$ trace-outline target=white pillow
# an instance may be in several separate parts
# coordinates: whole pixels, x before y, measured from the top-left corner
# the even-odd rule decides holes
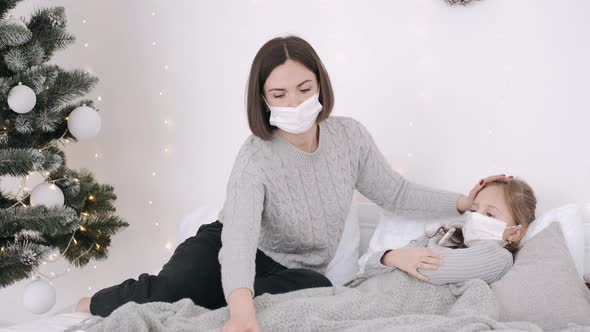
[[[536,219],[530,226],[525,236],[520,244],[521,246],[544,229],[550,224],[555,221],[560,223],[567,246],[574,260],[577,272],[581,278],[584,274],[584,248],[585,244],[584,233],[584,222],[581,211],[576,204],[570,204],[548,211]]]
[[[196,234],[201,225],[212,223],[218,220],[218,214],[220,210],[219,208],[215,208],[208,206],[201,206],[192,211],[179,222],[178,226],[177,239],[178,245],[188,238]]]
[[[343,233],[337,248],[335,255],[328,265],[326,272],[326,277],[331,281],[334,286],[340,286],[354,277],[358,271],[357,261],[359,257],[360,237],[360,229],[358,217],[358,205],[354,202],[351,207],[345,223]]]
[[[369,243],[367,250],[358,261],[359,271],[363,273],[368,258],[373,254],[379,251],[387,249],[397,249],[405,246],[411,241],[425,234],[425,231],[434,231],[443,225],[448,225],[457,222],[463,222],[465,218],[463,215],[452,217],[434,219],[416,218],[410,218],[395,214],[382,208],[379,224],[378,224]]]

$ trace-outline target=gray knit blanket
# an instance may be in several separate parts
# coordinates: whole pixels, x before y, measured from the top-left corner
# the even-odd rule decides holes
[[[375,276],[367,280],[357,280],[352,287],[331,287],[307,289],[276,295],[264,294],[254,299],[258,319],[262,331],[467,331],[499,330],[508,331],[542,331],[537,325],[525,322],[498,322],[498,309],[494,294],[483,280],[472,280],[462,284],[438,286],[423,282],[398,270]],[[213,311],[196,305],[187,297],[174,303],[156,302],[141,304],[130,302],[120,307],[105,318],[94,316],[65,331],[83,330],[88,332],[111,331],[219,331],[228,316],[227,306]],[[569,331],[578,330],[572,327]]]

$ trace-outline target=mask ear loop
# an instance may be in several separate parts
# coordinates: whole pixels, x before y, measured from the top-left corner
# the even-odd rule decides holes
[[[267,107],[265,111],[268,112],[270,112],[270,108],[269,104],[265,98],[263,94],[261,94],[262,99],[263,99],[266,104]]]

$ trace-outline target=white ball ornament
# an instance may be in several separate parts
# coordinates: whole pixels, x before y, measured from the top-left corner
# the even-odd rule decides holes
[[[36,280],[31,282],[25,287],[23,297],[23,303],[26,309],[35,314],[43,314],[47,312],[55,305],[56,301],[56,292],[52,285],[50,285],[47,281],[43,280]]]
[[[47,207],[62,207],[64,203],[64,197],[63,193],[59,187],[51,183],[43,182],[35,187],[31,193],[30,200],[32,206],[43,205]]]
[[[6,175],[0,176],[0,192],[5,196],[15,199],[20,200],[24,198],[34,187],[41,183],[45,182],[45,177],[39,172],[36,171],[31,173],[25,177],[21,176],[15,177],[16,176]]]
[[[7,100],[9,106],[14,112],[23,114],[27,113],[33,109],[36,103],[36,95],[34,91],[26,85],[22,85],[22,83],[18,83],[20,84],[12,88],[9,92]]]
[[[73,110],[68,117],[68,128],[71,133],[78,139],[90,138],[96,136],[99,131],[101,127],[101,119],[97,111],[90,107],[83,105],[85,106],[80,106]]]

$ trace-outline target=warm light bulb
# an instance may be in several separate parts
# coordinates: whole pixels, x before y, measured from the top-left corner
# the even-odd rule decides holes
[[[79,228],[81,231],[86,231],[86,228],[85,227],[81,225]]]
[[[89,195],[88,199],[90,200],[94,200],[96,198],[92,195]]]
[[[100,248],[100,245],[99,244],[95,244],[97,250],[101,249]]]
[[[78,243],[76,239],[75,238],[74,236],[73,240],[74,244],[76,244],[77,246]]]

